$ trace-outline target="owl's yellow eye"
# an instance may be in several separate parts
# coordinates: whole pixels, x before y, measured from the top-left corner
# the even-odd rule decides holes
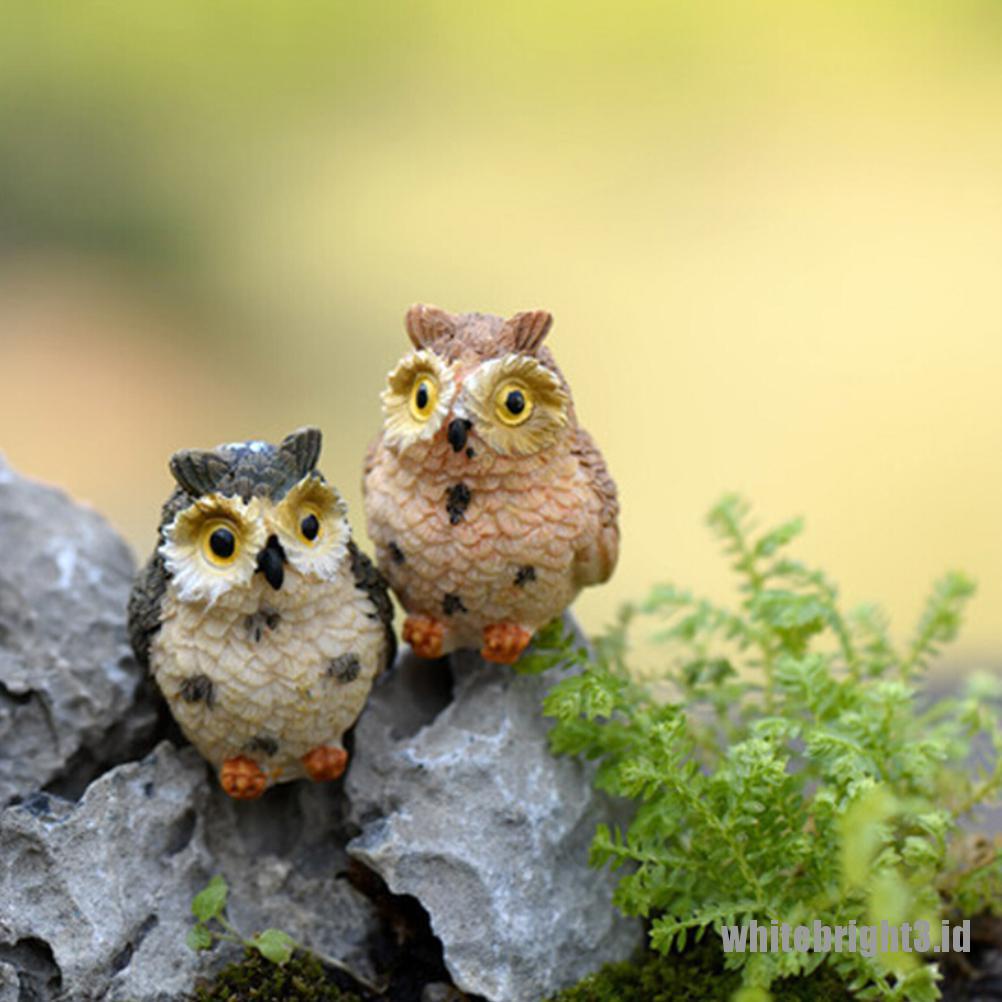
[[[322,535],[323,525],[319,511],[311,505],[302,507],[299,520],[298,530],[301,540],[312,546]]]
[[[420,373],[414,381],[411,390],[409,400],[410,412],[415,419],[422,422],[427,421],[435,411],[439,397],[438,385],[434,378],[429,373]]]
[[[236,560],[239,548],[236,527],[227,521],[219,519],[214,519],[206,524],[202,531],[201,538],[201,546],[203,554],[210,563],[218,567],[226,567],[230,565]]]
[[[510,382],[501,386],[495,397],[495,411],[498,418],[501,422],[509,426],[517,426],[525,422],[531,414],[534,406],[533,396],[526,386],[520,383]]]

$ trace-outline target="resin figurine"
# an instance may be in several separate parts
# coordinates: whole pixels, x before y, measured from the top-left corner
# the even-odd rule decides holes
[[[578,425],[569,387],[543,343],[553,321],[546,311],[520,313],[509,319],[483,314],[452,315],[435,307],[418,305],[407,312],[406,328],[415,349],[392,370],[383,394],[384,428],[367,455],[364,474],[365,509],[378,563],[407,613],[402,635],[419,657],[434,658],[458,648],[479,648],[485,660],[514,663],[539,628],[563,613],[582,587],[607,581],[615,566],[619,543],[617,491],[602,457],[588,433]]]
[[[139,662],[149,667],[182,731],[218,772],[221,786],[232,797],[248,799],[260,796],[269,785],[306,776],[316,781],[336,779],[348,763],[341,737],[359,715],[375,678],[393,658],[392,608],[382,576],[352,542],[344,501],[315,469],[322,439],[319,430],[308,428],[289,435],[278,447],[262,442],[233,443],[208,451],[181,451],[169,460],[177,486],[163,507],[157,550],[137,577],[129,603],[129,635]]]

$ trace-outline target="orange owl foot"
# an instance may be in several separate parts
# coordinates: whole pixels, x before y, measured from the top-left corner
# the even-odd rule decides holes
[[[429,617],[417,616],[406,616],[402,631],[403,640],[410,645],[415,655],[421,658],[432,660],[441,657],[443,652],[444,625],[440,622]]]
[[[483,645],[480,653],[484,660],[504,664],[514,664],[532,640],[533,633],[525,628],[514,623],[506,622],[488,625],[483,632]]]
[[[310,779],[316,782],[325,782],[335,780],[343,774],[347,766],[348,758],[348,753],[342,748],[330,746],[318,746],[303,756],[301,760]]]
[[[254,761],[244,756],[238,756],[225,760],[220,771],[219,780],[223,789],[231,798],[248,800],[260,797],[267,787],[267,776]]]

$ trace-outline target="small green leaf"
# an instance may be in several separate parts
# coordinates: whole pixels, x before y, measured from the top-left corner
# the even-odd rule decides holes
[[[912,1002],[935,1002],[942,997],[937,984],[940,975],[937,968],[929,964],[922,964],[908,974],[899,984],[903,997]]]
[[[798,535],[803,531],[804,525],[803,519],[795,518],[768,532],[759,539],[755,545],[754,551],[757,556],[769,557],[775,554],[777,550],[787,545]]]
[[[766,989],[756,986],[740,987],[731,997],[731,1002],[769,1002],[771,996]]]
[[[198,924],[189,929],[186,939],[188,947],[193,951],[198,952],[209,949],[212,945],[213,939],[210,931],[203,924]]]
[[[281,930],[273,929],[268,929],[251,939],[250,944],[261,953],[263,957],[277,965],[283,965],[289,961],[295,949],[295,942],[290,936]]]
[[[514,665],[515,671],[520,674],[538,674],[557,666],[569,667],[583,657],[583,652],[576,649],[576,637],[565,625],[563,619],[557,618],[536,632],[529,650]]]
[[[192,913],[202,922],[206,922],[221,915],[226,906],[228,886],[223,876],[215,875],[207,886],[195,896],[192,902]]]

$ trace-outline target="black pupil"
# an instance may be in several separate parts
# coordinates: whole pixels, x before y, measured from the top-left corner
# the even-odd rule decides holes
[[[235,549],[235,539],[233,533],[229,530],[225,528],[217,528],[212,534],[209,541],[211,550],[218,558],[225,559],[231,557]]]
[[[418,410],[424,410],[427,406],[429,402],[429,394],[427,384],[422,381],[418,386],[415,399]]]
[[[306,539],[312,541],[316,539],[319,529],[319,523],[317,518],[314,514],[309,514],[301,521],[301,532]]]
[[[523,393],[518,390],[512,390],[507,394],[505,402],[507,408],[512,415],[519,415],[525,410],[525,399]]]

